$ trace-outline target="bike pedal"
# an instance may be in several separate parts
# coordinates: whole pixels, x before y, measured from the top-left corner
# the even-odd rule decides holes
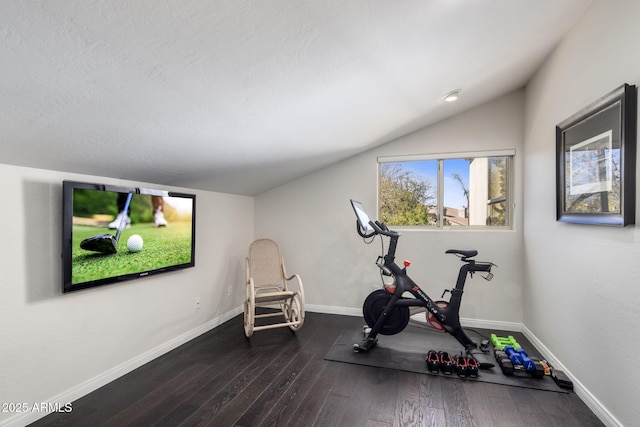
[[[363,328],[363,338],[367,338],[367,337],[371,331],[371,328],[367,325],[366,324]]]

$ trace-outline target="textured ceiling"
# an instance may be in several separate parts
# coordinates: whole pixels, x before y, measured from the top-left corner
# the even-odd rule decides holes
[[[37,1],[1,0],[0,5],[0,163],[10,164],[240,194],[253,195],[388,141],[523,86],[588,5],[590,0],[198,0],[75,0]],[[460,101],[446,105],[440,97],[455,88],[463,88]]]

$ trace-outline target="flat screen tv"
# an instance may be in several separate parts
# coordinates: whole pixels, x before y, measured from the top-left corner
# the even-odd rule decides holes
[[[63,181],[63,292],[65,293],[146,276],[195,266],[195,195],[161,190],[69,181]]]

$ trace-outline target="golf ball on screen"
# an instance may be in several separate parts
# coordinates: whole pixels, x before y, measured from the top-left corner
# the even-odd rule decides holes
[[[131,252],[140,252],[143,246],[143,240],[141,236],[139,235],[135,234],[131,236],[130,236],[127,241],[127,249]]]

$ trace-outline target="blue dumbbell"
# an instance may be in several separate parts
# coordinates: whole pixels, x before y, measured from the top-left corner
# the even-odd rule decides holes
[[[525,351],[521,349],[517,350],[512,346],[505,346],[503,351],[507,354],[514,365],[521,365],[525,370],[530,371],[535,371],[536,369],[535,363],[528,355]]]

